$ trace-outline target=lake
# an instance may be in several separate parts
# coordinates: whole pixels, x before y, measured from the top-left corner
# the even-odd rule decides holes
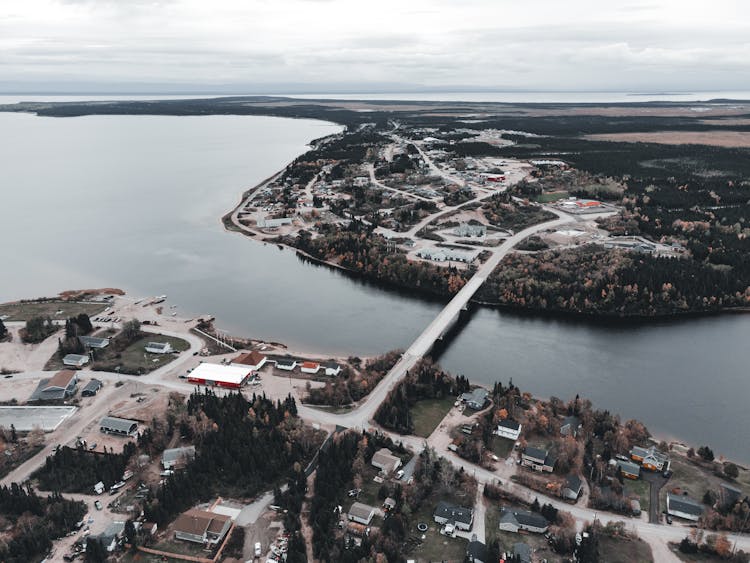
[[[117,286],[136,296],[167,294],[182,314],[215,314],[220,328],[242,335],[284,342],[302,350],[365,355],[408,346],[441,308],[441,302],[382,288],[300,260],[292,253],[224,231],[219,218],[239,201],[240,194],[303,153],[309,140],[339,131],[341,127],[317,121],[237,116],[174,117],[164,116],[92,116],[72,118],[44,118],[23,114],[0,114],[0,127],[5,141],[0,156],[0,216],[2,224],[0,301],[54,294],[66,289]],[[481,383],[510,380],[539,396],[556,395],[567,400],[578,393],[627,418],[641,418],[654,432],[712,446],[717,453],[750,462],[746,428],[750,428],[750,379],[747,375],[750,353],[745,343],[750,332],[750,315],[733,315],[676,322],[619,326],[525,316],[479,308],[441,354],[443,366]]]

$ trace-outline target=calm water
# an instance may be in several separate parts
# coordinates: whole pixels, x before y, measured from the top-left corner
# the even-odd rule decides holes
[[[222,328],[241,334],[286,342],[302,349],[368,355],[408,345],[440,309],[441,304],[374,287],[325,268],[303,263],[295,255],[224,231],[218,218],[235,204],[241,192],[276,171],[303,151],[308,140],[340,130],[337,126],[320,122],[257,117],[200,117],[96,116],[59,119],[0,113],[3,147],[0,153],[0,218],[3,235],[0,244],[0,301],[51,294],[70,288],[115,286],[138,296],[168,294],[169,303],[188,313],[216,315]],[[748,377],[750,316],[732,316],[635,327],[617,327],[525,317],[479,308],[440,358],[445,367],[482,383],[509,379],[534,393],[569,398],[580,392],[601,406],[645,421],[653,431],[712,446],[717,452],[750,462],[747,430],[750,426],[750,381]]]

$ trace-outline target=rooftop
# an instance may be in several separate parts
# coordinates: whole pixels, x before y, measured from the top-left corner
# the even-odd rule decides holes
[[[256,351],[252,351],[250,352],[244,353],[239,356],[233,360],[233,363],[247,365],[252,366],[256,366],[262,363],[266,358],[266,356]]]

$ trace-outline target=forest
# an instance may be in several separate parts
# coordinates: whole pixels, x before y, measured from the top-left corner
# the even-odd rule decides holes
[[[438,399],[450,396],[456,396],[470,390],[470,384],[467,378],[460,375],[454,378],[429,359],[422,359],[388,395],[375,414],[374,419],[383,427],[402,434],[412,434],[414,430],[411,409],[419,400],[428,399]]]
[[[195,391],[187,401],[187,414],[194,421],[189,439],[196,445],[196,457],[184,470],[169,476],[144,507],[147,519],[162,525],[200,501],[205,501],[218,494],[248,498],[286,478],[309,462],[320,441],[312,429],[305,427],[298,418],[295,400],[289,396],[284,402],[274,402],[263,396],[254,395],[249,400],[240,394],[231,394],[219,397],[209,390],[202,393]]]
[[[5,521],[3,541],[0,541],[0,561],[8,563],[25,563],[40,559],[51,549],[53,540],[63,536],[75,528],[86,512],[85,504],[79,501],[65,500],[58,492],[45,497],[40,497],[28,485],[24,486],[13,483],[9,487],[4,485],[0,487],[0,513]]]

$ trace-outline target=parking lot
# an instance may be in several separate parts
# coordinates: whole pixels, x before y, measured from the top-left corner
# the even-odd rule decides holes
[[[6,428],[10,428],[11,424],[20,432],[30,431],[35,427],[39,427],[46,432],[55,431],[60,424],[75,413],[78,408],[71,406],[2,406],[0,409],[0,426]]]

